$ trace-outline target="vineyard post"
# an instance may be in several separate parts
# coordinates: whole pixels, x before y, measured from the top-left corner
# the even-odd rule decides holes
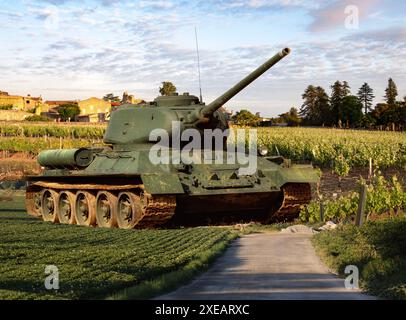
[[[358,207],[355,224],[357,225],[355,226],[361,226],[363,223],[363,219],[365,212],[366,201],[367,191],[367,186],[364,182],[361,187],[359,202]]]
[[[373,165],[372,158],[369,158],[369,171],[368,180],[370,181],[372,177],[373,171]]]
[[[322,202],[320,202],[320,221],[323,222],[324,222],[324,206]]]

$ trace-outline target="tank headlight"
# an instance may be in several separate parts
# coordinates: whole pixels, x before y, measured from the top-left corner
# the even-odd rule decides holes
[[[261,156],[266,156],[268,153],[268,148],[264,147],[259,147],[258,150],[258,154]]]

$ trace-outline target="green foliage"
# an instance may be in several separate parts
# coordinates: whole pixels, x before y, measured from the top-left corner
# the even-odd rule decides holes
[[[58,107],[58,113],[60,114],[62,121],[74,121],[77,115],[78,116],[80,113],[80,109],[78,105],[76,104],[63,104]]]
[[[340,177],[344,177],[347,176],[350,171],[350,166],[348,163],[348,162],[342,154],[340,154],[337,158],[333,160],[333,172],[340,176]]]
[[[366,115],[369,113],[368,112],[372,111],[372,102],[375,97],[373,94],[373,90],[369,85],[369,84],[365,82],[360,88],[358,92],[358,98],[359,100],[363,105],[364,110],[364,114]]]
[[[322,87],[317,87],[309,84],[302,96],[303,102],[300,111],[303,125],[320,126],[337,126],[340,128],[344,127],[383,128],[393,130],[406,130],[406,101],[395,101],[398,94],[396,85],[390,77],[388,82],[388,86],[385,92],[385,99],[387,103],[378,103],[374,109],[372,109],[372,102],[375,97],[372,89],[366,82],[361,86],[356,96],[350,95],[350,87],[347,81],[337,81],[330,86],[332,90],[330,98]]]
[[[29,116],[24,119],[25,121],[40,122],[46,122],[50,121],[50,119],[44,116],[36,115],[31,115],[33,116]]]
[[[304,124],[311,125],[327,125],[331,123],[331,108],[328,95],[322,87],[318,86],[309,85],[302,96],[304,102],[300,110],[300,114],[304,121]]]
[[[279,154],[294,161],[309,161],[316,165],[324,167],[331,167],[341,154],[350,168],[361,167],[369,167],[369,158],[373,159],[374,166],[381,168],[395,167],[402,168],[406,165],[406,156],[401,146],[406,146],[406,133],[398,132],[387,132],[331,129],[313,128],[258,128],[258,145],[267,146],[271,154]]]
[[[362,110],[363,106],[362,104],[356,96],[349,95],[349,96],[344,97],[342,101],[341,112],[341,118],[342,124],[346,126],[347,127],[356,127],[360,125],[362,121],[363,115]]]
[[[385,90],[385,99],[388,105],[391,106],[395,105],[396,103],[396,98],[398,94],[397,87],[395,83],[392,78],[389,78],[388,81],[388,85],[386,89]]]
[[[352,225],[345,225],[336,230],[320,233],[313,238],[316,249],[326,263],[335,271],[344,277],[344,271],[346,266],[351,265],[355,265],[359,268],[360,274],[361,286],[369,293],[383,297],[394,299],[406,299],[406,217],[397,217],[389,219],[365,223],[363,226],[359,227]]]
[[[331,103],[331,108],[334,119],[333,118],[334,123],[340,127],[343,121],[343,101],[345,97],[349,94],[349,87],[347,82],[345,80],[342,84],[341,82],[337,80],[331,87],[332,91],[330,99]]]
[[[13,109],[13,105],[0,105],[0,110],[12,110]]]
[[[367,188],[366,212],[368,215],[375,214],[380,215],[386,213],[395,211],[397,212],[406,208],[406,195],[396,177],[393,177],[389,180],[385,180],[384,176],[377,175],[372,182]],[[323,202],[325,219],[337,221],[338,222],[347,221],[356,216],[359,200],[359,192],[355,192],[348,196],[343,196],[336,200],[327,200]],[[319,221],[320,217],[320,201],[312,201],[307,208],[303,208],[300,214],[300,219],[303,221],[308,221],[312,223]],[[360,184],[365,183],[364,181],[360,181]]]
[[[106,298],[109,300],[138,299],[145,299],[153,297],[163,293],[174,290],[183,284],[185,284],[191,280],[202,271],[207,269],[210,263],[223,253],[228,246],[230,240],[235,239],[239,235],[235,232],[231,233],[222,241],[215,243],[209,248],[197,253],[190,262],[178,270],[166,273],[151,280],[145,281],[133,287],[127,288]]]
[[[247,126],[254,126],[258,125],[259,120],[259,116],[255,115],[249,111],[244,109],[241,110],[236,112],[232,117],[232,119],[236,125]]]
[[[159,88],[159,93],[163,96],[168,96],[174,94],[176,91],[177,90],[175,86],[172,82],[167,81],[163,81],[165,82],[162,82],[162,87]]]
[[[298,111],[296,108],[292,107],[289,112],[284,113],[280,115],[279,116],[283,122],[287,123],[288,126],[293,126],[295,127],[299,125],[302,121],[302,120],[299,116]]]
[[[195,271],[205,266],[219,250],[230,242],[236,235],[229,229],[215,227],[160,230],[128,230],[93,228],[47,223],[30,217],[25,213],[5,209],[3,201],[0,213],[0,227],[2,231],[0,235],[0,296],[4,299],[76,299],[103,298],[115,292],[138,285],[142,285],[171,272],[182,271],[187,266]],[[60,290],[53,292],[45,289],[44,284],[45,275],[44,273],[45,265],[57,265],[60,275]],[[141,299],[151,292],[141,292]]]

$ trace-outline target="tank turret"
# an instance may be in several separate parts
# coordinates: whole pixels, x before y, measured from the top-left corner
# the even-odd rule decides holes
[[[227,118],[223,113],[218,111],[224,104],[263,74],[283,58],[290,53],[290,48],[284,48],[215,100],[207,105],[201,102],[198,97],[184,93],[180,95],[176,93],[168,96],[162,96],[158,97],[151,103],[140,108],[139,104],[135,106],[128,105],[124,108],[119,108],[112,113],[109,125],[104,138],[104,142],[113,146],[125,144],[149,143],[149,136],[151,131],[158,128],[166,130],[170,135],[172,131],[172,121],[179,121],[181,124],[181,131],[189,128],[204,129],[213,129],[218,128],[224,130],[228,128]]]

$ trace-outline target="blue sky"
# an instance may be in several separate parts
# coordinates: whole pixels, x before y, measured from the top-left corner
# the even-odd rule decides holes
[[[204,101],[210,102],[261,63],[285,46],[293,48],[291,54],[227,104],[228,109],[237,110],[243,108],[261,112],[262,116],[274,116],[302,103],[301,95],[308,84],[321,85],[330,93],[329,86],[336,80],[348,80],[354,94],[365,80],[374,88],[377,103],[382,100],[388,78],[392,77],[397,84],[400,98],[406,94],[406,2],[390,0],[327,1],[283,0],[178,1],[174,0],[132,1],[101,0],[85,1],[70,0],[14,1],[0,0],[0,39],[2,46],[0,53],[0,90],[15,94],[41,95],[46,99],[81,99],[113,92],[119,96],[125,90],[147,100],[153,99],[157,94],[160,81],[173,81],[180,91],[198,94],[194,26],[198,30],[201,61],[202,82]],[[346,28],[345,21],[349,14],[344,11],[355,4],[359,14],[359,28]]]

